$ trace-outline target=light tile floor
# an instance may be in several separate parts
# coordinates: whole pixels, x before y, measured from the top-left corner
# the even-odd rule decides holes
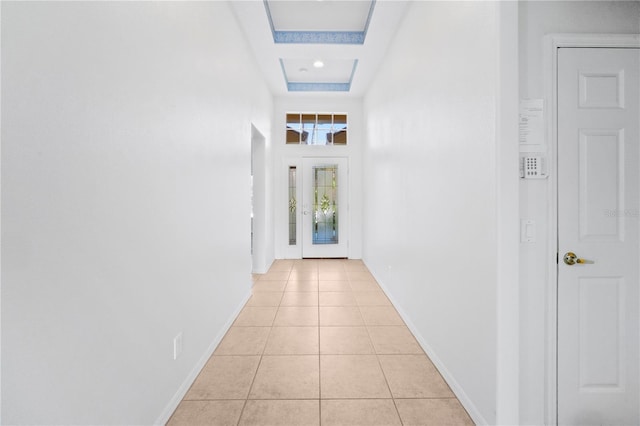
[[[323,425],[473,425],[472,421],[417,342],[364,264],[356,260],[277,260],[266,274],[255,275],[252,296],[170,419],[168,426],[189,425]]]

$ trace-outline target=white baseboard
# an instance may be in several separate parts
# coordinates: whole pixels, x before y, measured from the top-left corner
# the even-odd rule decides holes
[[[169,402],[161,414],[153,424],[159,426],[164,425],[168,422],[173,413],[180,403],[203,368],[214,352],[248,300],[251,296],[250,290],[241,303],[235,310],[199,360]]]
[[[426,341],[410,318],[399,305],[383,282],[379,278],[374,271],[367,266],[380,286],[395,308],[420,345],[449,386],[462,405],[468,413],[476,425],[487,425],[489,424],[479,411],[475,405],[461,387],[430,345]]]

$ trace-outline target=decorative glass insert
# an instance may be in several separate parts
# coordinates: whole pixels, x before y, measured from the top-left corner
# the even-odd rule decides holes
[[[338,169],[338,165],[313,166],[313,189],[314,193],[313,208],[313,227],[312,244],[338,244],[339,241],[338,236],[337,173]]]
[[[293,144],[320,145],[347,145],[347,118],[346,114],[336,114],[328,113],[324,114],[308,113],[289,113],[286,117],[286,144]]]
[[[296,176],[297,170],[296,166],[290,166],[288,176],[288,192],[289,200],[288,204],[289,218],[289,245],[297,245],[297,211],[296,188]]]

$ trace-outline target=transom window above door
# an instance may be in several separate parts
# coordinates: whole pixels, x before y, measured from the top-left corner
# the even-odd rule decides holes
[[[321,113],[287,113],[286,118],[286,144],[319,145],[347,145],[347,114]]]

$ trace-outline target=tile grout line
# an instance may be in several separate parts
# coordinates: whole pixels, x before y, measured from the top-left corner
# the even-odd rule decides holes
[[[318,301],[317,305],[318,319],[318,386],[319,390],[318,397],[318,425],[322,426],[322,380],[321,376],[322,372],[321,367],[321,340],[320,329],[321,325],[320,320],[320,298],[319,271],[318,267],[316,281],[317,279],[317,291]]]
[[[397,406],[396,401],[388,381],[387,376],[381,363],[379,355],[372,338],[370,333],[369,326],[364,319],[364,317],[362,314],[361,306],[359,304],[358,309],[360,314],[363,318],[363,322],[365,322],[366,329],[375,354],[378,365],[381,371],[388,389],[389,393],[395,409],[397,415],[401,425],[405,425],[403,421]],[[376,284],[379,285],[376,280]],[[351,281],[348,282],[351,284]]]
[[[270,326],[264,346],[261,351],[260,358],[250,385],[247,391],[246,398],[244,399],[244,403],[237,421],[236,426],[239,426],[247,405],[249,400],[249,397],[262,362],[265,351],[274,326],[275,321],[279,308],[281,302],[284,295],[284,289],[282,295],[275,314]],[[286,290],[286,284],[285,287]]]

